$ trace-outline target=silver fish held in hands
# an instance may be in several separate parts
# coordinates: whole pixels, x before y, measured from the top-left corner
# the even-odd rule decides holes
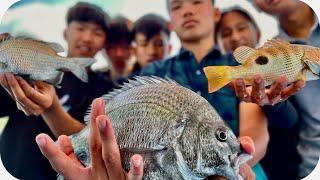
[[[239,175],[239,165],[250,159],[252,156],[242,151],[240,143],[229,127],[228,128],[224,122],[213,107],[202,97],[190,90],[179,85],[175,82],[171,80],[167,80],[156,77],[148,77],[142,76],[129,81],[120,88],[102,97],[106,102],[106,113],[110,118],[115,131],[120,150],[122,160],[122,164],[125,169],[129,170],[130,157],[135,154],[141,154],[144,160],[144,179],[203,179],[212,176],[221,176],[231,179],[242,179]],[[71,135],[71,139],[74,151],[80,161],[87,167],[90,163],[90,157],[87,138],[90,130],[88,126],[77,134]],[[85,116],[85,121],[89,122],[89,114]]]
[[[63,76],[63,72],[70,71],[77,77],[86,83],[88,80],[88,76],[85,67],[89,66],[96,61],[92,58],[68,58],[59,56],[57,53],[65,51],[59,44],[40,41],[29,38],[19,37],[15,38],[13,37],[9,37],[4,39],[0,40],[0,74],[7,73],[11,73],[22,76],[32,81],[35,80],[39,80],[44,81],[53,85],[57,86],[61,83]]]

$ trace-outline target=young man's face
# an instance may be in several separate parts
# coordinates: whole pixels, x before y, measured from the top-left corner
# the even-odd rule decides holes
[[[105,43],[106,35],[102,28],[98,25],[94,23],[88,22],[86,22],[72,21],[64,32],[64,37],[68,44],[68,55],[74,57],[93,57],[97,52],[103,48]]]
[[[168,37],[164,32],[160,32],[160,33],[155,35],[151,38],[148,41],[143,33],[137,33],[135,36],[135,44],[134,49],[135,55],[139,64],[142,68],[147,66],[150,63],[156,60],[163,60],[168,53],[169,49],[168,41]]]
[[[171,19],[172,26],[182,42],[197,41],[203,38],[209,36],[213,36],[214,29],[214,22],[217,21],[216,13],[211,0],[168,0],[168,4],[169,12]]]
[[[235,11],[231,11],[224,15],[221,19],[219,32],[217,32],[218,40],[226,52],[227,51],[233,52],[237,47],[245,45],[254,48],[258,42],[259,38],[259,33],[252,23],[242,15],[239,13]]]
[[[288,7],[289,7],[294,4],[300,1],[298,0],[254,0],[255,3],[257,7],[263,11],[272,15],[277,15],[288,11]]]
[[[108,55],[109,59],[116,70],[120,73],[121,73],[125,70],[128,61],[131,56],[131,45],[125,42],[121,42],[123,43],[107,43],[106,48],[105,48]]]

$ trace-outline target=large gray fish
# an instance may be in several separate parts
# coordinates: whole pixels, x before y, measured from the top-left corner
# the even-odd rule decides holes
[[[239,175],[239,165],[247,161],[251,156],[241,150],[240,144],[237,138],[229,128],[225,124],[214,108],[202,97],[190,90],[179,85],[171,80],[166,80],[155,77],[136,77],[136,80],[130,81],[121,88],[101,97],[106,101],[106,112],[112,122],[120,149],[123,166],[128,171],[131,156],[137,153],[142,155],[144,159],[144,179],[203,179],[210,176],[216,175],[223,176],[229,179],[242,179]],[[71,136],[71,140],[74,148],[74,152],[82,163],[86,166],[90,165],[90,161],[87,138],[89,133],[89,126],[77,134]],[[84,120],[89,121],[88,114]]]
[[[59,56],[57,53],[65,51],[59,44],[40,41],[29,38],[17,37],[18,38],[9,37],[4,39],[0,40],[0,74],[9,72],[14,74],[23,76],[30,80],[39,80],[44,81],[57,86],[62,80],[63,72],[70,71],[76,76],[83,81],[86,82],[88,81],[87,73],[85,68],[96,61],[92,58],[67,58]]]

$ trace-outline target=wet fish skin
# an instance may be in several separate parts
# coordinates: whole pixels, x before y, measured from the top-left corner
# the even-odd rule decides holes
[[[277,39],[273,39],[266,42],[261,48],[255,49],[246,46],[242,46],[236,49],[233,54],[235,58],[242,65],[236,66],[208,66],[203,69],[208,80],[209,92],[215,92],[235,79],[241,78],[245,80],[246,84],[251,85],[254,74],[261,74],[265,82],[265,86],[271,85],[274,82],[281,76],[285,76],[289,82],[294,82],[298,80],[314,80],[319,79],[320,71],[320,48],[305,45],[291,44],[283,40]]]
[[[230,179],[238,179],[239,165],[247,160],[251,157],[242,151],[238,140],[230,129],[225,124],[221,118],[209,103],[203,98],[197,94],[175,83],[175,82],[154,77],[137,77],[136,80],[131,81],[120,89],[114,91],[102,97],[106,102],[106,113],[112,122],[120,149],[123,167],[127,170],[129,170],[130,157],[135,154],[141,154],[144,159],[144,179],[202,179],[214,175],[218,175],[226,177]],[[75,153],[81,162],[87,167],[90,163],[90,159],[87,139],[90,130],[88,126],[77,134],[72,135],[71,138]],[[88,114],[84,120],[89,121]]]
[[[30,38],[19,37],[15,38],[13,37],[9,37],[0,41],[0,74],[7,73],[12,73],[16,75],[20,75],[26,77],[30,80],[40,80],[57,86],[61,83],[64,72],[70,71],[83,81],[85,82],[89,81],[85,67],[89,66],[96,61],[92,58],[67,58],[59,56],[57,53],[64,51],[62,47],[58,44],[35,40]]]

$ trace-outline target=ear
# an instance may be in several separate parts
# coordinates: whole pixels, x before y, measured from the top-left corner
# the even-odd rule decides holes
[[[218,23],[221,17],[221,12],[219,8],[214,7],[214,11],[213,9],[214,13],[213,16],[213,20],[215,24]]]
[[[256,34],[257,42],[258,44],[260,42],[261,34],[260,30],[257,30]]]
[[[174,29],[173,28],[173,25],[171,21],[167,23],[167,25],[171,33]]]
[[[67,29],[68,28],[64,29],[63,34],[64,40],[68,41],[67,40]]]
[[[168,50],[167,52],[168,54],[169,56],[171,52],[173,47],[172,48],[172,44],[168,44],[168,48],[167,46]]]

